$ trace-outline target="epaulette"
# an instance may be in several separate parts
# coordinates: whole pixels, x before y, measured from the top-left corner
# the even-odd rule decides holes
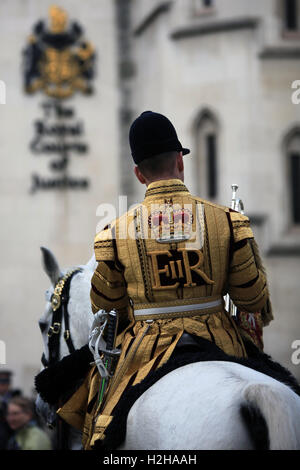
[[[252,230],[250,226],[250,221],[248,217],[238,212],[231,209],[230,208],[229,213],[232,225],[234,240],[234,242],[238,242],[244,239],[249,238],[254,238],[254,236]]]
[[[114,261],[115,256],[113,229],[111,225],[107,226],[101,231],[97,234],[94,240],[94,248],[96,261]]]

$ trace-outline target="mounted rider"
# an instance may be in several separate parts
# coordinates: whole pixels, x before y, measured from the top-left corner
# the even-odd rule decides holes
[[[238,308],[247,312],[256,312],[256,321],[265,326],[273,319],[266,277],[251,228],[247,217],[226,207],[215,204],[191,195],[184,183],[184,169],[183,156],[191,151],[182,147],[172,123],[164,116],[147,110],[132,123],[129,136],[132,155],[136,165],[134,171],[139,181],[147,187],[144,201],[109,225],[96,236],[94,245],[97,267],[92,278],[91,299],[93,312],[103,309],[107,311],[115,309],[119,315],[117,346],[121,346],[121,353],[115,373],[110,383],[103,407],[99,413],[97,398],[101,381],[96,366],[91,367],[84,383],[58,412],[65,421],[83,431],[83,444],[85,449],[91,449],[96,441],[104,439],[106,429],[112,419],[114,409],[125,389],[142,381],[149,373],[168,361],[177,346],[184,342],[193,343],[195,337],[203,338],[216,345],[226,353],[238,357],[248,357],[243,339],[244,335],[258,346],[262,344],[260,328],[240,328],[225,310],[223,297],[228,293]]]

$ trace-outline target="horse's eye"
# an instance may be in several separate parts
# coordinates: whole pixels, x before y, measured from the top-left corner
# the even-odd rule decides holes
[[[40,321],[39,322],[39,326],[42,333],[44,332],[47,326],[47,323]]]
[[[50,290],[46,290],[45,295],[45,297],[46,301],[50,302],[51,301],[52,293]]]

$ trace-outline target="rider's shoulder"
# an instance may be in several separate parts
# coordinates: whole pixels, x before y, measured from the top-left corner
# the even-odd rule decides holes
[[[250,222],[249,218],[245,215],[226,206],[220,205],[207,200],[201,199],[203,198],[192,196],[197,203],[201,203],[205,206],[209,206],[213,208],[218,212],[226,213],[230,224],[232,228],[233,237],[235,242],[239,241],[246,238],[253,238],[254,236],[252,230],[250,226]]]
[[[250,226],[250,219],[245,215],[232,209],[230,209],[229,214],[234,238],[235,242],[237,242],[246,238],[254,238],[254,236],[252,230]]]
[[[244,224],[242,225],[248,226],[250,225],[250,221],[249,217],[239,212],[232,209],[229,209],[229,213],[230,219],[233,225]]]
[[[120,216],[114,219],[97,233],[94,239],[94,244],[99,243],[97,244],[108,242],[116,239],[119,234],[120,230],[124,230],[123,229],[126,225],[125,223],[129,217],[133,217],[138,210],[144,207],[142,203],[141,203],[134,206]]]
[[[107,224],[102,230],[97,233],[94,239],[94,243],[108,241],[112,239],[112,226],[111,224]]]
[[[100,231],[96,235],[94,239],[94,248],[96,260],[98,261],[102,260],[105,261],[114,260],[114,237],[113,233],[114,229],[114,224],[111,223],[107,225]]]
[[[192,196],[196,203],[201,203],[205,206],[210,206],[214,208],[225,212],[229,212],[230,211],[229,207],[223,205],[217,204],[199,197],[195,196]]]

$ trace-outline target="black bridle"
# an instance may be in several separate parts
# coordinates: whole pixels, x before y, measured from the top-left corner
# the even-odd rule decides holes
[[[68,305],[70,284],[74,275],[83,270],[79,268],[74,269],[74,270],[67,272],[64,276],[60,278],[55,287],[54,292],[51,298],[52,316],[52,320],[51,325],[48,331],[48,361],[43,353],[41,360],[44,367],[47,367],[57,362],[58,362],[60,353],[60,334],[62,330],[62,321],[64,318],[64,324],[65,328],[63,335],[70,353],[74,352],[75,348],[70,334],[69,323],[69,315],[67,305]]]
[[[62,329],[62,321],[64,320],[65,329],[63,333],[63,336],[66,342],[70,354],[75,351],[75,348],[70,334],[68,306],[70,285],[72,279],[75,274],[82,271],[79,267],[73,270],[68,272],[58,280],[51,298],[52,316],[52,321],[48,331],[48,361],[46,358],[44,352],[41,359],[42,364],[46,367],[53,365],[59,361],[60,351],[60,336]],[[55,437],[55,445],[58,450],[62,450],[69,449],[69,428],[66,422],[55,413],[55,418],[48,425],[49,427],[57,429]],[[57,406],[57,407],[61,406],[60,401]]]

